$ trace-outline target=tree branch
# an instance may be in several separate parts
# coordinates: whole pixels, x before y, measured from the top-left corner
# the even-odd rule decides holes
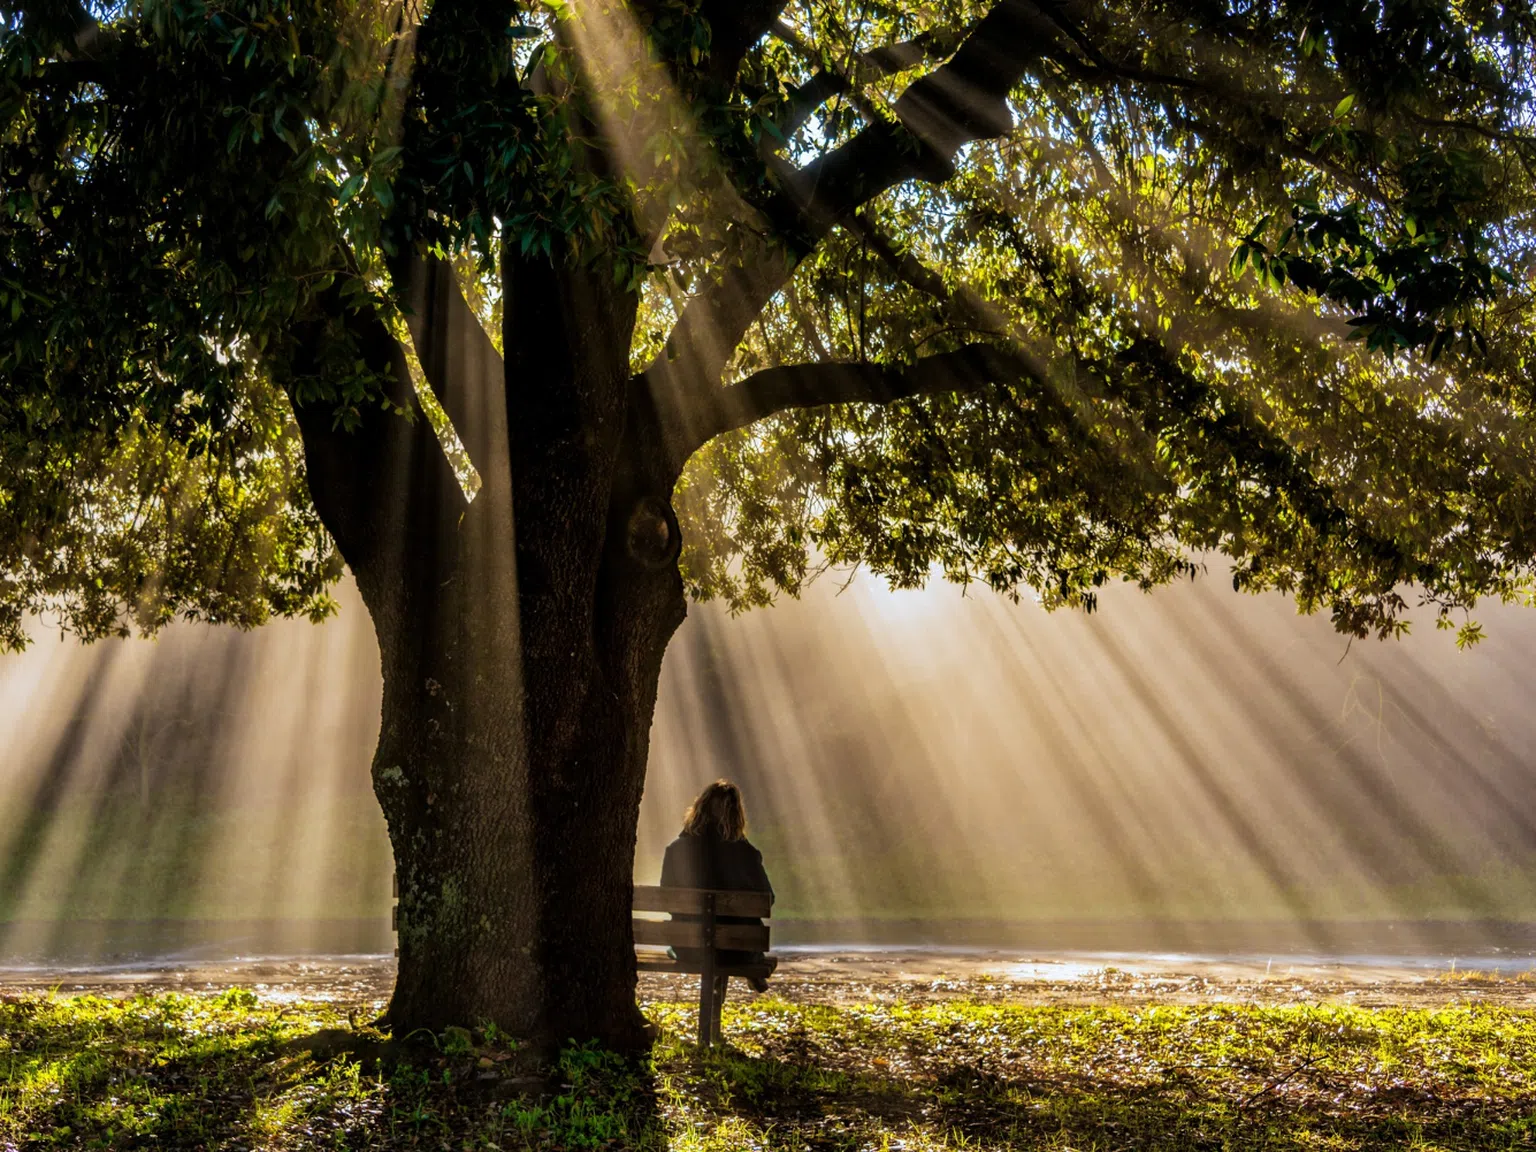
[[[508,473],[505,374],[503,360],[464,298],[451,264],[443,259],[413,255],[399,262],[395,274],[407,312],[406,319],[422,370],[484,484]]]
[[[854,403],[886,404],[919,396],[970,392],[1000,381],[1045,381],[1044,368],[1024,352],[993,344],[975,344],[953,351],[933,354],[901,366],[866,363],[815,363],[775,367],[755,373],[734,385],[717,391],[712,413],[695,420],[690,453],[720,434],[745,427],[757,421],[788,410]]]
[[[703,0],[698,11],[710,28],[709,50],[701,65],[705,78],[717,85],[729,85],[735,78],[747,50],[766,34],[789,0]],[[658,0],[630,0],[630,5],[644,24],[666,15],[666,6]],[[683,66],[685,61],[668,61],[674,67]]]
[[[701,12],[710,25],[711,35],[710,49],[705,64],[708,75],[717,83],[725,84],[734,79],[747,50],[767,33],[786,5],[786,0],[705,0]]]
[[[882,46],[856,56],[848,69],[822,68],[792,92],[778,127],[786,138],[797,132],[820,106],[832,97],[850,92],[879,78],[952,54],[964,38],[964,30],[946,28],[923,33],[909,40]],[[775,33],[809,57],[815,54],[792,29],[778,21],[775,25]]]
[[[402,349],[373,307],[350,308],[337,281],[318,301],[317,314],[294,328],[296,378],[286,383],[304,445],[308,485],[317,510],[353,573],[389,585],[431,567],[430,549],[442,543],[423,525],[455,524],[464,507],[464,493],[414,395]],[[348,330],[365,365],[383,381],[388,407],[372,402],[361,405],[351,430],[338,425],[334,398],[305,398],[302,378],[321,377],[336,323]],[[400,414],[402,409],[415,413],[412,419]]]
[[[714,289],[686,306],[661,356],[645,372],[659,409],[709,403],[723,370],[748,328],[806,255],[836,226],[868,200],[909,179],[941,181],[950,177],[954,154],[967,142],[1004,135],[1013,127],[1006,97],[1055,32],[1028,0],[1002,0],[975,25],[949,62],[910,85],[892,107],[895,119],[871,124],[839,148],[800,170],[781,160],[774,166],[780,192],[773,222],[776,235],[766,236],[744,225],[733,225],[727,247],[739,253],[735,262],[722,271]]]
[[[1068,11],[1068,4],[1046,0],[1033,0],[1038,11],[1065,34],[1070,43],[1077,47],[1087,59],[1087,64],[1068,54],[1052,54],[1052,58],[1070,70],[1078,73],[1080,79],[1093,80],[1111,77],[1176,88],[1199,88],[1199,82],[1192,78],[1150,71],[1110,60],[1088,36],[1082,23],[1073,19]]]

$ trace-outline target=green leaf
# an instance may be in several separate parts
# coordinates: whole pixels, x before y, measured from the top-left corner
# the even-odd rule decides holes
[[[339,204],[347,204],[362,188],[367,178],[367,173],[359,171],[352,174],[341,184],[337,199]]]

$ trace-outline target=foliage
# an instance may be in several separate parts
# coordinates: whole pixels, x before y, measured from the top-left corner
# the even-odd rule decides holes
[[[1018,385],[872,407],[790,412],[706,446],[683,481],[698,545],[688,565],[699,591],[748,607],[803,579],[808,545],[833,562],[866,564],[903,587],[921,583],[932,570],[1091,609],[1102,581],[1120,574],[1149,586],[1188,572],[1189,549],[1229,554],[1239,587],[1292,591],[1305,611],[1327,606],[1344,632],[1398,630],[1405,584],[1451,611],[1486,593],[1517,597],[1526,585],[1529,436],[1530,84],[1505,64],[1530,51],[1513,9],[1481,10],[1463,24],[1432,7],[1235,7],[1217,27],[1201,7],[1140,5],[1089,9],[1080,41],[1099,66],[1047,56],[1014,93],[1015,128],[1004,140],[974,144],[949,182],[906,184],[870,203],[807,258],[742,347],[736,372],[809,359],[907,361],[982,333],[1004,333],[1031,351],[1041,372]],[[859,51],[894,37],[892,28],[848,29],[832,16],[803,30],[827,54]],[[832,120],[807,122],[804,148],[822,151],[854,132]],[[807,82],[813,66],[781,54],[788,81]],[[902,89],[899,75],[871,86],[888,101]],[[1509,135],[1475,119],[1499,107]],[[1408,54],[1389,63],[1381,43],[1400,42]]]
[[[1422,1010],[1305,1006],[1032,1007],[982,1004],[809,1006],[764,999],[726,1008],[727,1047],[701,1057],[688,1044],[690,1008],[672,1003],[652,1006],[663,1035],[650,1061],[631,1065],[586,1046],[563,1052],[543,1094],[506,1095],[496,1087],[518,1063],[503,1036],[460,1031],[380,1065],[363,1056],[372,1035],[331,1004],[272,1004],[235,990],[218,996],[12,999],[0,1005],[0,1136],[45,1147],[514,1148],[740,1149],[949,1148],[1396,1148],[1489,1149],[1530,1147],[1536,1024],[1528,1012],[1472,1006]],[[337,1030],[356,1050],[317,1051],[316,1027]]]
[[[1533,21],[1527,5],[1431,0],[1204,4],[1178,1],[723,5],[706,0],[421,6],[303,0],[140,0],[107,7],[11,0],[0,12],[0,491],[3,642],[21,643],[21,616],[49,604],[86,637],[186,614],[253,625],[272,612],[321,614],[337,561],[303,494],[294,429],[274,404],[323,405],[338,428],[355,429],[380,406],[415,411],[358,335],[374,319],[398,328],[401,270],[414,255],[453,257],[480,313],[518,325],[499,297],[500,277],[529,262],[598,270],[643,297],[632,345],[638,381],[660,397],[679,379],[691,413],[740,400],[737,417],[706,427],[678,492],[691,590],[745,608],[799,587],[813,560],[867,565],[901,586],[943,573],[1090,609],[1106,579],[1155,585],[1195,570],[1192,556],[1227,553],[1240,588],[1282,588],[1353,635],[1400,632],[1413,587],[1449,621],[1484,595],[1526,596],[1535,552],[1530,407]],[[755,409],[750,382],[772,367],[817,362],[901,373],[982,346],[1013,367],[848,402],[815,388]],[[220,509],[207,524],[183,513],[208,503]]]
[[[6,317],[0,366],[0,487],[7,583],[0,614],[8,646],[21,641],[20,618],[45,606],[57,609],[63,626],[91,639],[133,623],[149,631],[177,613],[249,626],[273,613],[321,616],[332,608],[323,590],[341,568],[306,497],[295,428],[269,377],[296,316],[349,262],[325,222],[377,215],[378,208],[347,207],[337,181],[346,162],[361,163],[345,146],[348,98],[330,91],[332,72],[349,65],[344,9],[318,4],[293,21],[262,5],[230,9],[153,5],[115,11],[114,33],[132,64],[109,78],[89,58],[44,64],[54,30],[12,11],[0,39],[0,237],[5,251],[0,314]],[[298,385],[332,393],[341,419],[376,387],[348,366],[345,345],[335,348],[333,379]]]
[[[7,574],[0,602],[0,646],[17,649],[25,644],[24,620],[28,614],[57,612],[56,624],[86,640],[127,632],[130,624],[150,633],[176,615],[251,628],[275,614],[323,618],[335,608],[326,588],[339,576],[340,564],[307,497],[297,438],[290,434],[288,414],[268,388],[251,395],[217,437],[217,447],[185,442],[158,425],[136,419],[114,434],[100,429],[61,440],[42,435],[17,439],[0,460],[0,569]]]

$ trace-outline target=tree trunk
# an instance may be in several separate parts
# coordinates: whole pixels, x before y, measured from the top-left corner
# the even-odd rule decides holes
[[[396,1035],[490,1021],[546,1052],[568,1039],[593,1039],[629,1051],[647,1042],[637,1005],[630,911],[634,851],[652,718],[663,652],[684,614],[677,523],[669,504],[674,475],[641,442],[642,423],[629,419],[628,352],[636,302],[606,267],[583,271],[560,261],[522,262],[507,258],[505,361],[497,357],[440,265],[401,269],[420,361],[481,474],[482,488],[468,505],[426,422],[368,408],[344,431],[324,404],[296,404],[314,503],[356,578],[379,642],[384,684],[383,717],[372,775],[393,844],[399,888],[399,972],[388,1018]],[[400,349],[375,316],[349,312],[344,320],[364,359],[393,384],[395,405],[415,407]],[[300,365],[323,365],[335,320],[299,334]]]
[[[561,585],[591,584],[613,605],[616,627],[602,631],[584,649],[567,647],[564,627],[549,628],[548,613],[517,611],[518,599],[495,595],[462,571],[444,592],[435,618],[378,622],[385,681],[383,722],[373,775],[393,843],[399,886],[399,975],[388,1015],[396,1034],[492,1020],[513,1034],[549,1046],[570,1038],[595,1038],[622,1050],[644,1043],[636,1002],[630,904],[638,815],[662,653],[682,614],[681,589],[668,610],[605,576],[595,581],[557,573]]]

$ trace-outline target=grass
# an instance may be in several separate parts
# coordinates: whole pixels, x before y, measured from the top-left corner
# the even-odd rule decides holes
[[[726,1009],[727,1048],[700,1056],[688,1042],[692,1012],[683,1004],[648,1008],[663,1032],[651,1059],[635,1065],[587,1047],[566,1050],[540,1093],[518,1078],[515,1047],[497,1034],[455,1030],[421,1051],[383,1063],[361,1058],[369,1033],[356,1028],[358,1047],[335,1054],[306,1040],[355,1029],[344,1008],[325,1004],[272,1004],[237,990],[216,996],[155,995],[126,1000],[34,996],[0,1001],[0,1147],[212,1149],[620,1149],[722,1152],[742,1150],[1127,1149],[1536,1149],[1536,1013],[1473,1005],[1424,1010],[1291,1006],[1042,1007],[980,1004],[814,1006],[764,999]]]

